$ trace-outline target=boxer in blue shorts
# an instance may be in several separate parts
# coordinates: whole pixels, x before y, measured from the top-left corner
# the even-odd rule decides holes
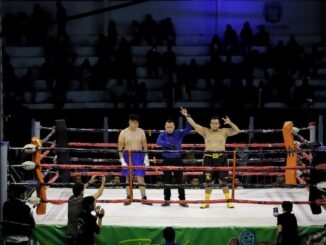
[[[131,156],[131,161],[133,166],[143,166],[145,157],[144,153],[132,153]],[[145,176],[145,169],[134,169],[133,171],[133,175],[136,176]],[[122,176],[127,177],[129,176],[129,169],[122,169]],[[129,165],[129,159],[128,154],[123,154],[123,157],[126,163]]]
[[[129,116],[129,126],[120,132],[118,140],[119,160],[122,166],[129,166],[129,155],[124,151],[131,151],[131,162],[133,166],[149,166],[149,161],[147,153],[137,152],[132,151],[147,151],[147,142],[145,134],[143,129],[139,128],[139,116],[133,114]],[[133,172],[133,176],[135,176],[137,180],[138,184],[143,184],[139,187],[143,201],[147,199],[146,194],[144,183],[145,169],[134,169]],[[122,176],[126,177],[126,183],[129,183],[129,169],[122,169]],[[128,184],[126,187],[127,199],[130,199],[130,188]],[[143,202],[143,204],[152,205],[151,203]],[[126,202],[125,205],[130,205],[130,202]]]

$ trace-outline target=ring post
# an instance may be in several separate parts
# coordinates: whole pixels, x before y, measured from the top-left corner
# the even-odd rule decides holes
[[[34,154],[33,156],[33,160],[36,164],[36,167],[34,171],[37,182],[38,180],[39,185],[40,186],[36,188],[37,195],[43,202],[37,205],[36,212],[37,215],[42,215],[46,213],[46,202],[47,198],[46,191],[46,187],[44,184],[44,177],[42,172],[42,168],[40,167],[41,161],[41,152],[40,148],[42,147],[42,143],[40,139],[37,137],[33,137],[32,140],[32,144],[36,145],[38,149],[37,150]]]
[[[68,147],[68,135],[67,130],[66,123],[64,119],[60,119],[55,121],[56,129],[56,141],[57,147]],[[70,152],[66,151],[62,152],[58,150],[57,157],[58,163],[70,163]],[[61,169],[60,171],[59,169],[60,178],[62,182],[70,182],[70,175],[69,170],[65,169]]]
[[[282,131],[283,135],[285,149],[290,151],[293,150],[297,149],[295,147],[293,135],[292,130],[293,126],[293,122],[292,121],[288,121],[284,123]],[[290,185],[293,184],[297,184],[296,175],[296,170],[285,170],[285,183]],[[295,152],[287,152],[287,155],[286,166],[291,167],[296,167],[297,165],[297,153]]]
[[[8,161],[7,157],[8,153],[8,142],[0,141],[1,150],[0,152],[1,156],[0,171],[0,187],[1,185],[0,192],[0,219],[1,223],[3,220],[2,213],[3,215],[2,208],[4,203],[7,199],[7,194],[8,174]]]
[[[231,198],[232,202],[234,202],[235,196],[235,184],[236,168],[236,150],[234,150],[233,153],[233,161],[232,176],[232,187]]]
[[[129,167],[129,180],[130,196],[130,202],[133,202],[133,170],[132,165],[131,150],[128,150]]]
[[[309,122],[308,126],[310,134],[309,138],[309,142],[312,143],[316,142],[316,122]]]

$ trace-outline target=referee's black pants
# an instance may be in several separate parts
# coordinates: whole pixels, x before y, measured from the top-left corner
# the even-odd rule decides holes
[[[183,171],[177,170],[173,170],[175,171],[164,171],[163,176],[164,185],[165,184],[173,184],[173,178],[175,184],[183,184]],[[163,157],[163,166],[183,166],[182,160],[181,157],[173,158],[169,158]],[[164,187],[164,198],[166,201],[170,200],[171,196],[171,188],[169,187]],[[178,188],[179,200],[185,200],[185,192],[184,187],[180,187]],[[173,177],[172,175],[173,172]]]

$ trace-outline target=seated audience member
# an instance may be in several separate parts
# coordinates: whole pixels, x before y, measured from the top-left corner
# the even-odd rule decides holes
[[[14,185],[10,186],[9,195],[9,199],[4,203],[3,208],[3,219],[2,234],[6,245],[29,245],[29,238],[35,226],[35,223],[30,207],[24,203],[26,186]]]
[[[165,240],[165,243],[161,245],[181,245],[181,243],[179,243],[175,242],[175,232],[174,228],[170,227],[166,227],[163,231],[163,236]]]

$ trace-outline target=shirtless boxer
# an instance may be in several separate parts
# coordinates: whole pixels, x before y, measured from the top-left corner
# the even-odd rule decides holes
[[[210,123],[210,128],[203,127],[195,122],[185,108],[181,108],[181,114],[186,117],[189,124],[204,138],[205,144],[205,151],[222,151],[219,153],[214,153],[204,152],[203,165],[204,166],[214,167],[219,166],[228,166],[227,154],[222,152],[226,150],[225,149],[226,141],[227,137],[237,135],[240,131],[238,127],[227,117],[223,118],[224,124],[229,125],[231,128],[220,128],[220,123],[218,117],[212,117]],[[226,178],[228,175],[227,171],[204,171],[204,179],[208,185],[205,189],[205,201],[209,201],[213,187],[209,186],[213,184],[216,179],[222,187],[223,192],[226,199],[230,199],[229,188],[226,184]],[[227,204],[228,209],[234,207],[233,203],[229,202]],[[210,204],[204,203],[200,208],[208,208]]]
[[[129,162],[128,152],[122,152],[122,150],[141,151],[147,151],[147,142],[145,134],[143,129],[139,128],[139,116],[133,114],[129,116],[129,126],[120,132],[118,140],[119,160],[122,166],[128,166]],[[149,166],[149,161],[147,153],[139,152],[133,152],[131,156],[132,166]],[[144,184],[145,169],[134,169],[132,174],[136,177],[138,184]],[[122,174],[126,179],[126,183],[129,183],[129,169],[122,169]],[[142,199],[145,200],[147,199],[144,185],[139,187],[141,193]],[[131,198],[130,197],[130,189],[128,185],[126,187],[127,199]],[[130,205],[130,202],[126,202],[125,205]],[[148,205],[153,205],[150,203],[142,203]]]

